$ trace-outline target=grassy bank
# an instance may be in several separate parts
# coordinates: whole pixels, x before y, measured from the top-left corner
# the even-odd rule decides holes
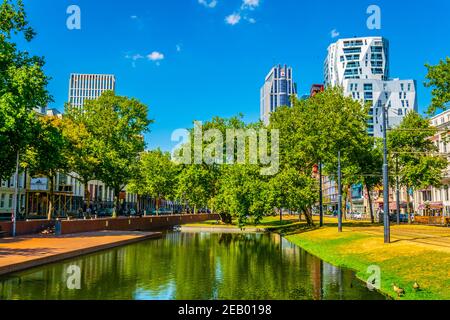
[[[370,275],[367,272],[368,267],[374,265],[379,266],[381,270],[382,292],[397,298],[392,286],[393,282],[407,291],[401,299],[411,300],[450,299],[450,230],[445,228],[422,226],[392,226],[392,244],[385,245],[383,239],[383,228],[379,226],[373,226],[366,223],[351,223],[345,225],[344,232],[339,235],[336,225],[329,225],[323,228],[288,236],[287,239],[314,255],[333,265],[355,270],[360,279],[366,281]],[[420,284],[422,290],[416,291],[412,287],[416,281]]]

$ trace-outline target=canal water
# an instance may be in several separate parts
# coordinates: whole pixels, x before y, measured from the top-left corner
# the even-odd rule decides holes
[[[278,235],[260,234],[175,233],[170,232],[160,239],[147,241],[25,271],[0,278],[0,300],[26,299],[31,300],[180,300],[260,300],[368,300],[385,299],[382,295],[368,290],[365,285],[356,279],[353,272],[334,267],[307,253]]]

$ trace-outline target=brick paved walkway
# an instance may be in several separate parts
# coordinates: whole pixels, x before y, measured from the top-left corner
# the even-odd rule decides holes
[[[22,270],[87,254],[148,239],[160,237],[162,233],[156,232],[123,232],[106,231],[102,232],[96,232],[62,236],[58,237],[54,236],[28,236],[24,237],[0,239],[0,275]]]

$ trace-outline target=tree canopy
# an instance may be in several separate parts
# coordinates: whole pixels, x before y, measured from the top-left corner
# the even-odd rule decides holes
[[[36,122],[35,116],[32,111],[36,108],[45,107],[52,100],[46,88],[49,79],[43,72],[44,58],[30,55],[28,52],[19,50],[12,37],[22,35],[28,43],[34,38],[35,33],[28,23],[22,0],[14,1],[4,0],[0,7],[0,127],[0,160],[2,164],[0,168],[0,178],[7,178],[12,175],[15,165],[16,153],[23,153],[31,141],[35,139],[33,132]]]
[[[432,103],[429,108],[428,113],[432,115],[436,113],[439,109],[444,111],[448,109],[450,105],[450,57],[448,57],[444,60],[441,60],[438,65],[434,66],[427,64],[426,67],[428,69],[428,73],[426,77],[427,81],[425,85],[432,88]]]

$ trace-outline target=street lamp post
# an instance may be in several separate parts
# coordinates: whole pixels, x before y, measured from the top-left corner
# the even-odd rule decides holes
[[[389,173],[388,158],[387,135],[387,111],[385,105],[382,108],[383,131],[384,153],[383,177],[384,199],[384,242],[389,245],[390,241],[390,225],[389,208],[390,210],[389,203]]]
[[[323,174],[322,167],[322,163],[320,160],[319,165],[319,189],[320,187],[319,194],[319,203],[320,209],[319,207],[320,213],[320,227],[323,227],[324,223],[324,219],[323,202],[323,180],[322,182]]]
[[[17,217],[18,203],[19,179],[19,159],[20,155],[18,150],[16,156],[16,164],[14,192],[13,205],[13,210],[12,219],[13,225],[12,236],[16,238],[16,233]]]
[[[396,157],[396,188],[397,206],[397,224],[400,225],[400,187],[398,172],[399,168],[398,158],[398,154]]]
[[[338,231],[341,232],[342,232],[342,181],[341,162],[341,151],[339,151],[338,154]]]

